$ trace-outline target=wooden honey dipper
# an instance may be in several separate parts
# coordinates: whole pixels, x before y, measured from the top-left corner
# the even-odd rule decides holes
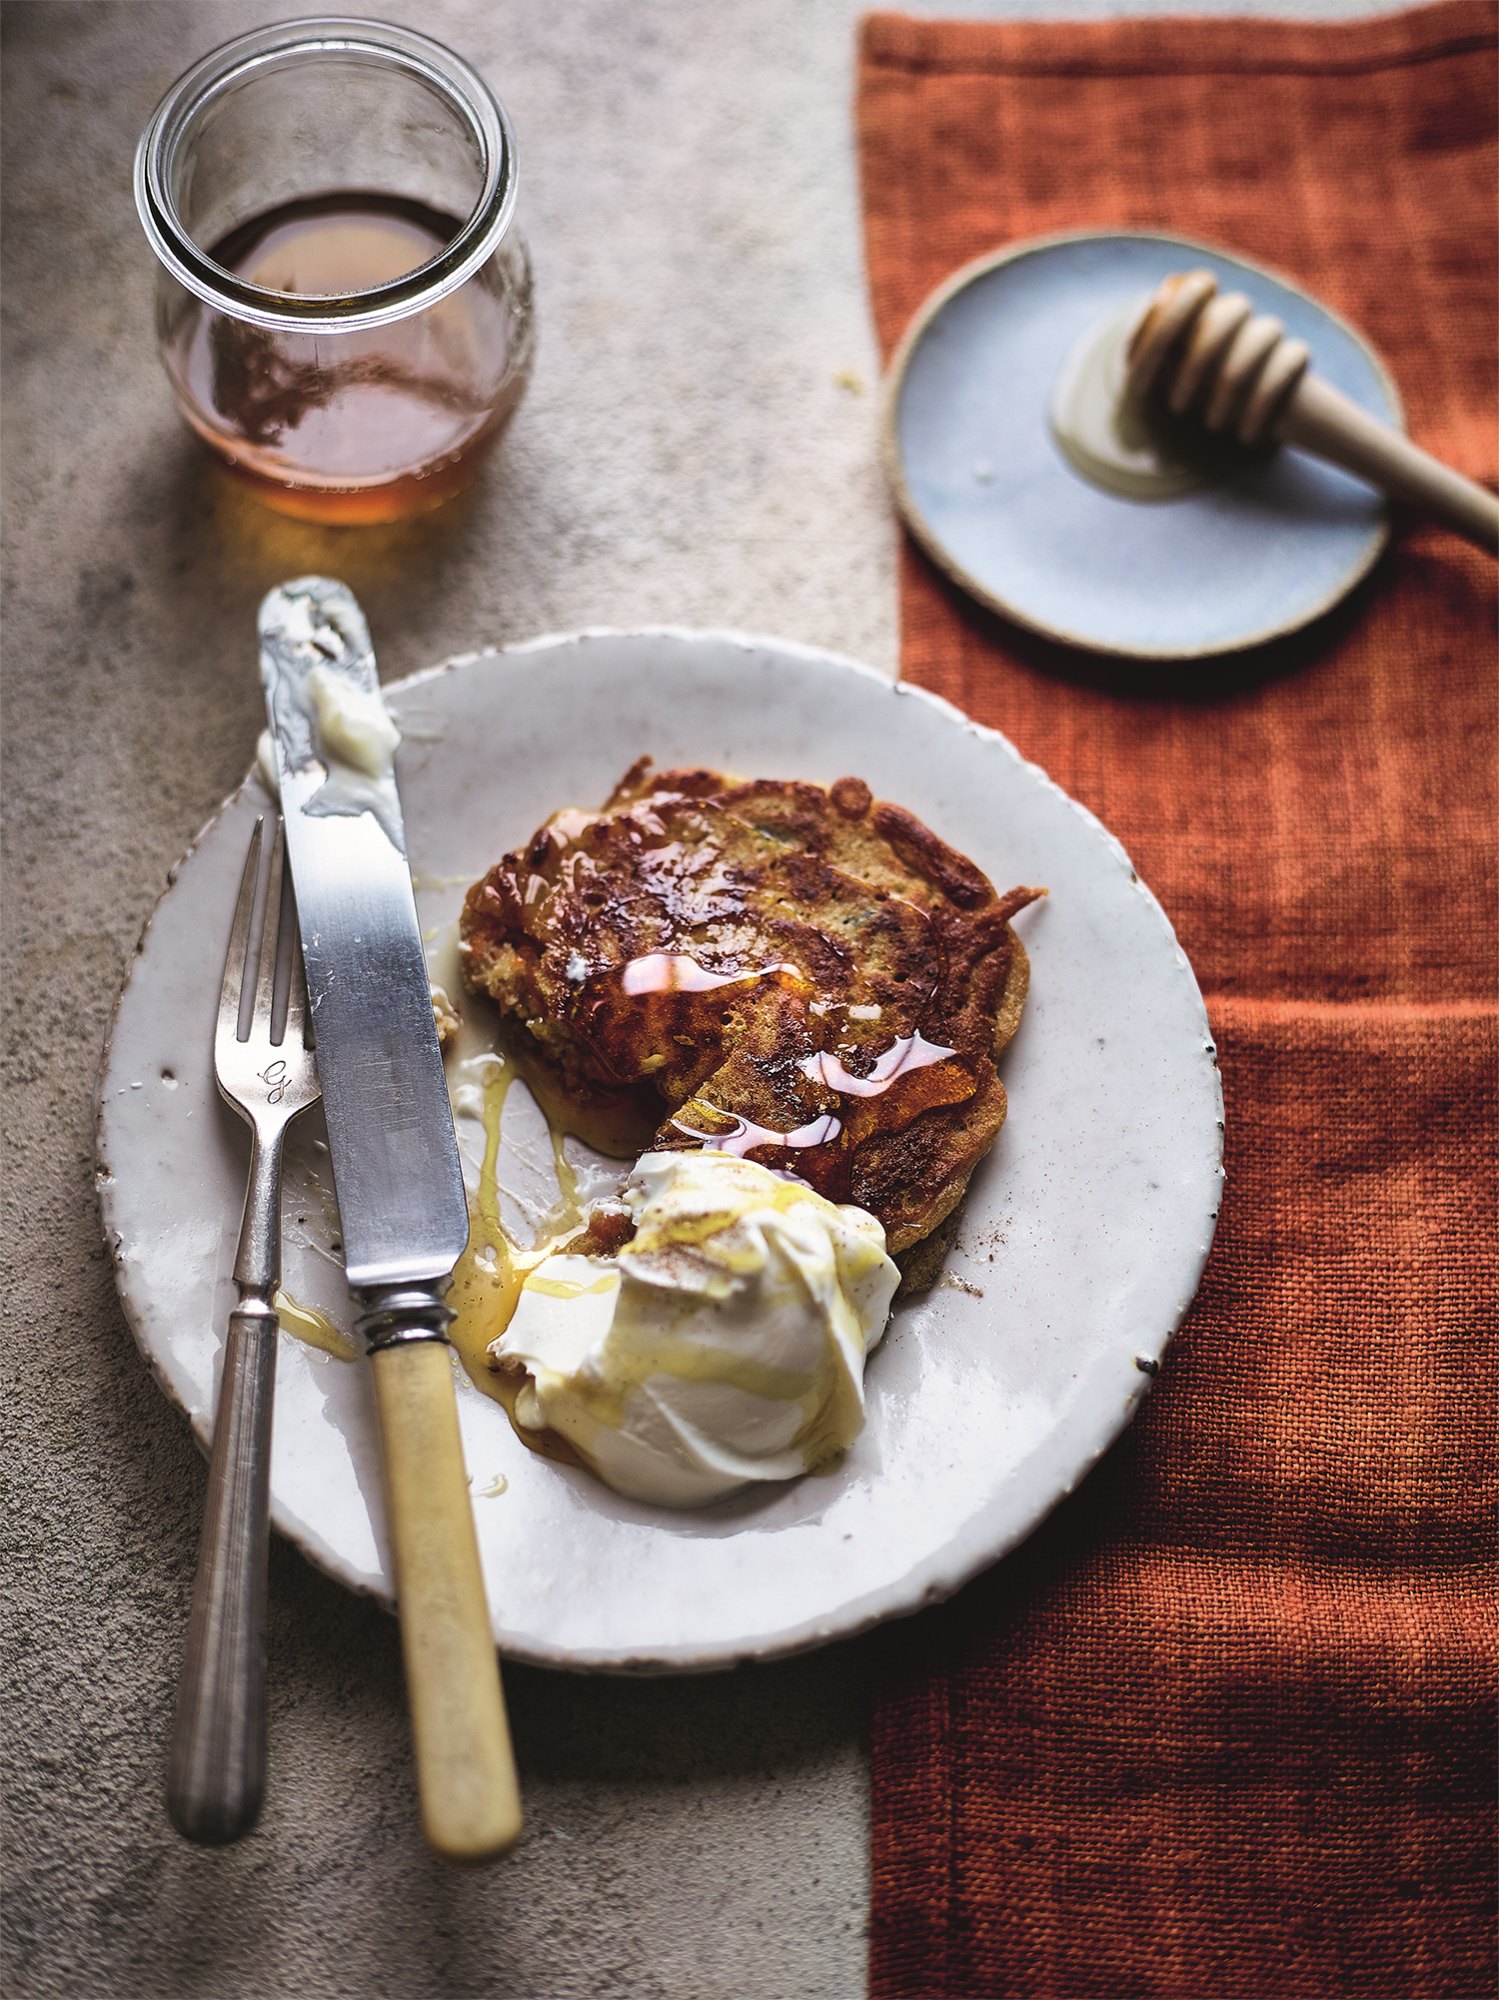
[[[1330,384],[1309,373],[1310,352],[1303,341],[1286,337],[1280,320],[1259,314],[1241,292],[1221,294],[1211,273],[1199,269],[1163,279],[1127,344],[1127,388],[1141,404],[1154,395],[1176,416],[1197,415],[1209,431],[1232,434],[1247,446],[1274,438],[1335,463],[1494,553],[1499,553],[1499,498],[1413,445],[1404,434],[1374,418]]]

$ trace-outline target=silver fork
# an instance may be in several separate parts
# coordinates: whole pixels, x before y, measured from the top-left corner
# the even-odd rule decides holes
[[[172,1822],[188,1840],[225,1845],[249,1831],[259,1816],[265,1788],[266,1730],[265,1650],[270,1450],[277,1330],[275,1295],[280,1275],[280,1189],[284,1138],[290,1122],[320,1096],[305,1017],[305,981],[278,817],[267,882],[253,1005],[242,1033],[244,981],[250,968],[264,821],[255,824],[229,939],[214,1046],[218,1088],[253,1127],[251,1168],[234,1274],[240,1298],[229,1320],[196,1580],[178,1687],[167,1769],[167,1805]],[[277,957],[290,960],[283,1023],[276,1019]]]

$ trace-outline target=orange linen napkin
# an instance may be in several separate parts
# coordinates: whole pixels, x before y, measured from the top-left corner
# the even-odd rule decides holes
[[[1174,922],[1207,996],[1226,1084],[1228,1191],[1204,1285],[1146,1410],[1112,1456],[1018,1554],[945,1606],[875,1643],[873,1995],[1242,1997],[1479,1995],[1493,1992],[1493,1432],[1496,705],[1494,561],[1434,528],[1406,528],[1356,598],[1304,635],[1235,660],[1156,668],[1091,659],[1026,635],[973,607],[908,545],[902,555],[903,672],[1001,730],[1119,835]],[[1452,0],[1414,13],[1336,26],[1241,20],[1002,24],[871,17],[862,30],[858,105],[869,274],[886,353],[928,291],[969,258],[1020,237],[1087,226],[1157,228],[1219,243],[1289,272],[1367,332],[1395,374],[1416,439],[1476,478],[1495,480],[1495,9],[1485,0]]]

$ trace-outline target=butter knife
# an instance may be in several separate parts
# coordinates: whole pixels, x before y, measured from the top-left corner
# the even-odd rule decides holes
[[[392,760],[397,735],[383,708],[367,624],[349,589],[328,578],[304,577],[272,589],[259,609],[260,664],[276,758],[348,1281],[371,1358],[384,1457],[386,1502],[424,1830],[435,1851],[454,1862],[483,1863],[509,1848],[522,1830],[518,1790],[464,1467],[446,1329],[453,1316],[443,1298],[468,1235],[467,1205],[434,1021]]]

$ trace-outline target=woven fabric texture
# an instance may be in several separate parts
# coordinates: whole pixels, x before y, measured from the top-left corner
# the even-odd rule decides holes
[[[1207,997],[1226,1088],[1228,1188],[1205,1280],[1144,1413],[1104,1464],[1018,1553],[947,1605],[875,1641],[873,1996],[1373,1997],[1404,2000],[1494,1992],[1494,1503],[1496,754],[1495,563],[1441,531],[1405,523],[1372,576],[1347,604],[1304,634],[1234,660],[1155,667],[1088,658],[1020,632],[971,605],[908,544],[902,552],[902,671],[1007,735],[1116,833],[1167,910]],[[1353,24],[1162,20],[1067,25],[867,19],[860,51],[858,112],[872,304],[887,355],[926,294],[970,258],[1020,238],[1081,227],[1158,228],[1226,245],[1293,275],[1366,332],[1398,383],[1415,438],[1474,477],[1495,482],[1495,9],[1484,0]]]

